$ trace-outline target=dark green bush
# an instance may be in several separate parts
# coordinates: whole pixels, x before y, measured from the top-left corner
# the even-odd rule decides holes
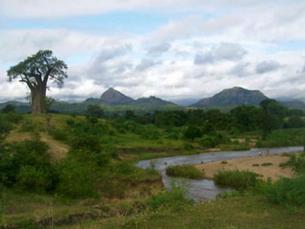
[[[203,172],[202,172],[191,165],[177,165],[175,166],[170,166],[166,168],[166,174],[169,176],[178,177],[182,177],[192,179],[202,179],[204,176]]]
[[[154,210],[159,208],[162,207],[171,208],[175,210],[183,209],[185,206],[190,205],[192,204],[192,200],[186,199],[184,190],[178,187],[173,187],[172,190],[163,192],[156,195],[149,199],[147,203],[149,207],[150,208]]]
[[[304,174],[305,172],[305,153],[301,153],[303,154],[297,154],[289,155],[289,160],[285,163],[280,166],[288,167],[291,167],[295,173],[300,174]]]
[[[9,187],[14,186],[18,186],[29,191],[50,191],[54,189],[56,185],[57,181],[57,177],[54,170],[53,166],[51,162],[50,156],[47,151],[49,147],[44,143],[37,140],[28,140],[4,147],[0,155],[0,175],[1,173],[0,182],[2,184]]]
[[[184,136],[186,139],[195,140],[193,139],[198,138],[202,136],[201,130],[197,127],[193,126],[189,126],[189,128],[188,126],[184,132]]]
[[[233,171],[220,171],[216,174],[214,176],[214,180],[217,185],[222,186],[231,187],[238,190],[242,191],[247,189],[254,188],[259,182],[258,175],[255,173],[247,171],[241,171],[235,170]]]
[[[96,166],[90,161],[85,160],[81,161],[71,157],[68,157],[59,163],[57,170],[59,176],[58,185],[56,191],[58,194],[64,196],[68,198],[77,198],[96,197],[97,195],[96,188],[97,176]]]
[[[52,128],[48,130],[48,133],[55,139],[61,141],[66,141],[68,139],[67,132],[62,129],[56,128]]]
[[[278,204],[299,205],[305,205],[305,175],[301,176],[293,179],[283,178],[276,182],[274,185],[270,186],[269,191],[268,189],[267,195],[268,199],[273,202]]]
[[[54,173],[54,170],[42,168],[38,168],[33,166],[26,165],[26,166],[21,167],[19,173],[17,177],[17,182],[18,186],[25,190],[32,191],[40,192],[44,192],[53,188],[52,186],[57,174]]]

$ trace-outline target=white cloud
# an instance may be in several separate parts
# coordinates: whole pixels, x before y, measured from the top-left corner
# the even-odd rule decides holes
[[[305,6],[304,2],[294,1],[289,3],[282,1],[276,5],[274,1],[233,1],[219,0],[215,1],[197,0],[157,0],[153,2],[148,0],[102,1],[92,0],[86,1],[74,0],[35,1],[31,0],[24,1],[10,0],[0,0],[0,16],[16,17],[53,18],[96,14],[120,10],[144,10],[148,8],[157,9],[165,13],[170,9],[184,12],[181,16],[161,26],[156,30],[141,34],[123,34],[114,36],[67,28],[41,29],[0,29],[0,74],[3,80],[7,68],[40,49],[52,49],[55,55],[69,63],[69,76],[63,89],[52,87],[49,94],[57,98],[69,99],[74,98],[83,99],[87,97],[98,96],[108,87],[113,86],[134,97],[154,95],[166,98],[185,98],[209,96],[225,88],[236,86],[242,86],[252,89],[259,89],[273,97],[286,97],[305,98],[304,47],[297,45],[305,41],[305,31],[301,29],[305,22],[305,14],[301,13]],[[27,89],[19,83],[10,83],[0,80],[0,98],[7,100],[24,97]],[[203,17],[199,12],[209,12],[209,17]]]

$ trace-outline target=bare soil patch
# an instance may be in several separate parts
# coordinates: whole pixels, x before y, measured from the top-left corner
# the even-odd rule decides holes
[[[262,156],[248,157],[224,161],[210,162],[202,164],[196,165],[195,166],[198,170],[204,171],[206,178],[212,179],[214,175],[219,171],[224,170],[231,170],[250,171],[261,175],[264,180],[266,180],[269,178],[273,181],[277,180],[281,177],[293,177],[294,173],[290,168],[284,168],[279,165],[288,161],[289,157],[280,155],[269,155],[267,156]]]

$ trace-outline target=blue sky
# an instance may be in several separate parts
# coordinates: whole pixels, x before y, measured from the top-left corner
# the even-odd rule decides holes
[[[67,62],[69,75],[64,88],[59,89],[51,84],[49,95],[58,99],[69,100],[80,100],[90,97],[96,97],[109,87],[114,87],[135,98],[153,95],[172,100],[186,98],[200,98],[209,96],[225,88],[237,86],[261,90],[269,96],[293,98],[305,100],[305,32],[302,28],[305,22],[305,1],[288,1],[236,0],[237,1],[219,0],[212,1],[204,0],[115,0],[111,1],[97,0],[0,0],[0,100],[23,99],[28,92],[27,88],[18,82],[8,83],[6,79],[6,69],[41,49],[52,49],[55,55]]]

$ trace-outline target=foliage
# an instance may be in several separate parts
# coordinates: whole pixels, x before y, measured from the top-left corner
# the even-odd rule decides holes
[[[95,165],[91,161],[83,160],[79,160],[73,157],[69,157],[59,163],[57,170],[59,175],[58,185],[56,189],[57,193],[64,196],[68,198],[76,198],[93,197],[97,196],[96,187],[97,178],[96,177],[96,169]]]
[[[61,141],[66,141],[68,138],[67,133],[68,132],[63,129],[54,127],[52,129],[51,127],[48,131],[49,134],[55,139]]]
[[[49,191],[53,190],[56,185],[57,177],[54,169],[51,163],[50,157],[47,152],[48,146],[44,143],[37,140],[27,140],[29,141],[20,142],[13,145],[9,145],[1,152],[0,157],[0,170],[1,178],[0,183],[4,184],[4,185],[9,187],[14,186],[19,186],[29,191]]]
[[[270,147],[291,146],[302,146],[304,143],[305,129],[303,128],[299,128],[297,129],[281,129],[272,131],[265,139],[262,139],[257,142],[257,147]]]
[[[305,153],[301,153],[303,154],[296,154],[290,155],[289,160],[285,163],[280,166],[288,167],[287,166],[292,168],[295,173],[300,174],[305,174]]]
[[[90,105],[92,104],[88,105],[86,112],[86,114],[92,116],[102,118],[100,117],[104,117],[105,114],[104,113],[103,109],[98,105]]]
[[[184,194],[185,194],[184,190],[178,187],[175,186],[169,191],[162,192],[154,196],[150,199],[149,199],[147,203],[149,207],[150,208],[154,210],[160,208],[160,207],[169,208],[176,210],[181,210],[185,207],[192,204],[192,200],[186,199]]]
[[[181,177],[192,179],[201,179],[204,177],[204,173],[194,167],[195,166],[189,165],[177,165],[175,166],[170,166],[166,168],[166,173],[168,176]]]
[[[214,176],[214,180],[217,185],[231,187],[233,188],[241,191],[246,190],[250,188],[254,188],[259,182],[258,175],[252,172],[247,171],[243,171],[235,170],[233,171],[220,171],[216,174]]]
[[[193,139],[198,138],[202,136],[201,130],[198,128],[194,126],[189,126],[189,128],[188,126],[184,132],[184,136],[186,139],[195,140]]]
[[[273,202],[278,204],[299,205],[305,205],[305,175],[300,176],[293,179],[283,178],[276,182],[274,185],[270,186],[269,191],[268,189],[267,195],[268,199]]]

